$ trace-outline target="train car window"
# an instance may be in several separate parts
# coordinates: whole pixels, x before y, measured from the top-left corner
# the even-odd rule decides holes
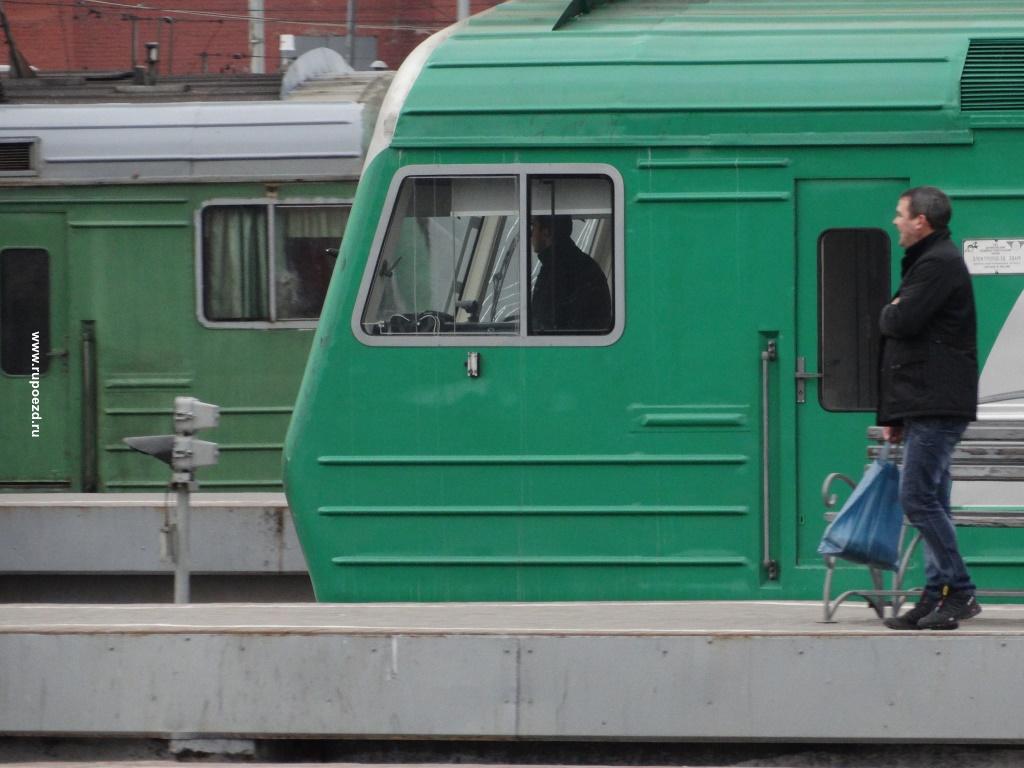
[[[13,248],[0,251],[0,368],[8,375],[30,375],[43,374],[48,370],[50,358],[50,273],[49,254],[45,249],[29,248]]]
[[[609,178],[596,176],[531,176],[529,197],[530,249],[529,271],[530,275],[529,328],[530,335],[599,335],[611,333],[614,324],[613,215],[613,187]]]
[[[878,316],[890,296],[890,239],[882,229],[827,229],[819,238],[819,359],[823,376],[819,390],[819,402],[824,409],[832,411],[870,411],[875,409],[877,401],[877,369],[880,337],[878,329]]]
[[[213,206],[203,209],[203,305],[205,317],[210,320],[229,321],[270,320],[268,245],[268,207],[261,205],[234,206]]]
[[[203,320],[216,323],[259,324],[282,322],[311,323],[319,317],[350,209],[349,205],[321,203],[240,203],[204,206],[200,218],[201,302]]]
[[[374,335],[438,335],[483,334],[518,335],[520,327],[519,251],[520,223],[519,181],[515,176],[470,176],[447,178],[408,177],[403,181],[376,267],[361,321],[364,332]]]
[[[281,319],[317,319],[321,311],[336,258],[339,241],[348,219],[349,208],[344,206],[289,206],[276,206],[275,247],[275,290],[276,318]]]

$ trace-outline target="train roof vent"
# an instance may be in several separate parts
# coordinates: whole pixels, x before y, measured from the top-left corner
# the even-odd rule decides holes
[[[971,40],[960,82],[961,106],[962,111],[987,111],[1024,110],[1024,39],[983,39]]]
[[[35,139],[18,139],[4,140],[0,139],[0,175],[22,175],[34,172]]]

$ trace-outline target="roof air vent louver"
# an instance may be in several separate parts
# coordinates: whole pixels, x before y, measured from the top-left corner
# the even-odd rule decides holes
[[[962,111],[987,111],[1024,110],[1024,39],[983,39],[971,40],[960,82],[961,106]]]
[[[17,139],[19,140],[4,141],[0,140],[0,175],[19,175],[33,172],[34,147],[35,141],[31,139]]]

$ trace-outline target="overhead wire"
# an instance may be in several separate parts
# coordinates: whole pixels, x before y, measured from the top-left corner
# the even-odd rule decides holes
[[[348,22],[321,21],[310,18],[301,19],[233,12],[159,7],[140,2],[121,2],[113,0],[3,0],[8,5],[54,7],[87,11],[91,15],[103,19],[102,7],[121,14],[120,19],[127,19],[130,11],[146,14],[137,17],[137,21],[221,25],[226,21],[259,22],[275,25],[309,28],[323,28],[326,35],[329,30],[340,30],[347,34]],[[436,0],[404,0],[392,13],[379,8],[361,9],[356,25],[359,32],[406,32],[423,35],[429,35],[445,27],[455,19],[420,23],[398,22],[389,23],[378,21],[381,16],[402,17],[424,13],[434,18],[443,18],[452,10]],[[286,2],[287,11],[312,15],[319,14],[338,14],[336,9],[317,7]],[[246,53],[212,52],[206,56],[239,59],[245,58],[272,60],[275,56]],[[205,0],[204,5],[208,8],[219,0]],[[239,0],[221,0],[235,6]],[[498,0],[483,0],[489,6]],[[220,33],[214,30],[210,42]]]
[[[141,3],[125,3],[114,0],[75,0],[67,2],[56,0],[4,0],[7,5],[23,5],[80,8],[95,6],[108,7],[126,11],[130,10],[163,15],[176,15],[197,17],[212,20],[260,21],[267,23],[287,25],[312,26],[347,29],[348,23],[295,19],[288,19],[223,12],[156,7]],[[356,26],[361,30],[378,31],[401,31],[431,33],[444,28],[445,23],[424,23],[420,24],[398,23],[390,24],[358,21]],[[306,8],[305,12],[315,12],[322,9]],[[433,4],[424,4],[424,7],[434,8]],[[406,3],[405,10],[409,10]],[[329,12],[327,8],[322,12]]]

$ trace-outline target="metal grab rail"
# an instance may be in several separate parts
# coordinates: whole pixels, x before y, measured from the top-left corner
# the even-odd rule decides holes
[[[769,340],[766,348],[761,353],[762,413],[762,496],[763,554],[762,563],[768,579],[773,581],[778,579],[779,573],[778,562],[771,557],[771,493],[770,470],[770,401],[769,364],[777,359],[777,341]]]
[[[847,475],[837,472],[833,472],[828,475],[823,482],[822,491],[822,499],[825,509],[829,510],[835,508],[838,502],[838,495],[831,492],[831,486],[834,481],[841,480],[847,483],[852,490],[856,487],[856,482]]]

